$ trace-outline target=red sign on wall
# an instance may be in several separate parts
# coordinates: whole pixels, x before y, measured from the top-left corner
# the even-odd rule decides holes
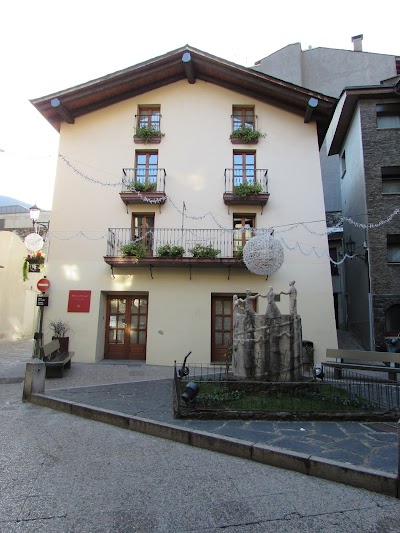
[[[91,291],[89,290],[70,290],[69,293],[68,308],[68,312],[90,312],[90,307]]]

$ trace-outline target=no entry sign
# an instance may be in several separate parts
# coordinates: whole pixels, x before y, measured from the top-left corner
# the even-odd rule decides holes
[[[46,292],[50,287],[50,283],[48,279],[47,278],[43,278],[39,280],[37,284],[37,289],[41,291],[42,292]]]

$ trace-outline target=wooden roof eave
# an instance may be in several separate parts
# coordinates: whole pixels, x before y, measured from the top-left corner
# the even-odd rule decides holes
[[[160,57],[84,84],[30,101],[46,119],[59,131],[63,119],[51,105],[51,100],[57,98],[62,104],[64,111],[74,118],[174,82],[187,78],[190,84],[197,78],[274,105],[304,116],[309,98],[317,97],[320,105],[313,118],[318,120],[330,114],[336,99],[319,94],[247,68],[239,66],[189,47],[186,47]],[[190,71],[182,59],[190,55]]]

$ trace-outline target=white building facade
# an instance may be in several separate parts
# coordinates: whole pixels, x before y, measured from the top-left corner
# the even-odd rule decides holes
[[[247,289],[264,295],[271,285],[276,293],[287,291],[290,281],[295,279],[298,292],[298,311],[303,323],[303,338],[314,342],[316,361],[324,358],[326,349],[337,345],[322,184],[319,157],[319,143],[335,100],[272,78],[187,46],[115,74],[31,102],[60,132],[59,158],[53,203],[47,273],[51,283],[49,306],[45,312],[45,321],[62,318],[71,324],[70,345],[77,361],[92,362],[107,358],[142,360],[149,364],[171,364],[192,350],[191,361],[202,363],[221,362],[230,343],[233,322],[232,295],[243,295]],[[252,274],[240,259],[241,249],[259,230],[270,230],[283,247],[285,255],[281,268],[267,277]],[[229,138],[233,131],[244,126],[262,133],[254,145]],[[123,256],[122,246],[133,242],[143,245],[144,257]],[[198,245],[219,250],[215,259],[195,258],[193,250]],[[161,245],[182,246],[183,257],[159,257]],[[260,185],[257,192],[249,196],[236,196],[237,185]],[[143,143],[138,134],[145,125],[159,134]],[[309,99],[318,98],[318,110],[305,121]],[[283,314],[288,312],[287,296],[282,296],[279,305]],[[257,300],[257,313],[265,312],[266,299]]]

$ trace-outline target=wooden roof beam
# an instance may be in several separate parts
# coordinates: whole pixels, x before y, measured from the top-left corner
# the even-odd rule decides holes
[[[59,116],[65,121],[70,124],[74,124],[74,118],[70,111],[64,106],[58,98],[53,98],[51,101],[51,105],[56,111]]]
[[[182,61],[184,68],[185,73],[188,80],[189,84],[194,84],[196,81],[196,77],[192,60],[190,52],[186,51],[183,55],[182,57]]]
[[[311,97],[308,102],[306,111],[304,119],[304,123],[309,123],[311,120],[314,109],[318,106],[318,102],[319,103],[317,98]]]

